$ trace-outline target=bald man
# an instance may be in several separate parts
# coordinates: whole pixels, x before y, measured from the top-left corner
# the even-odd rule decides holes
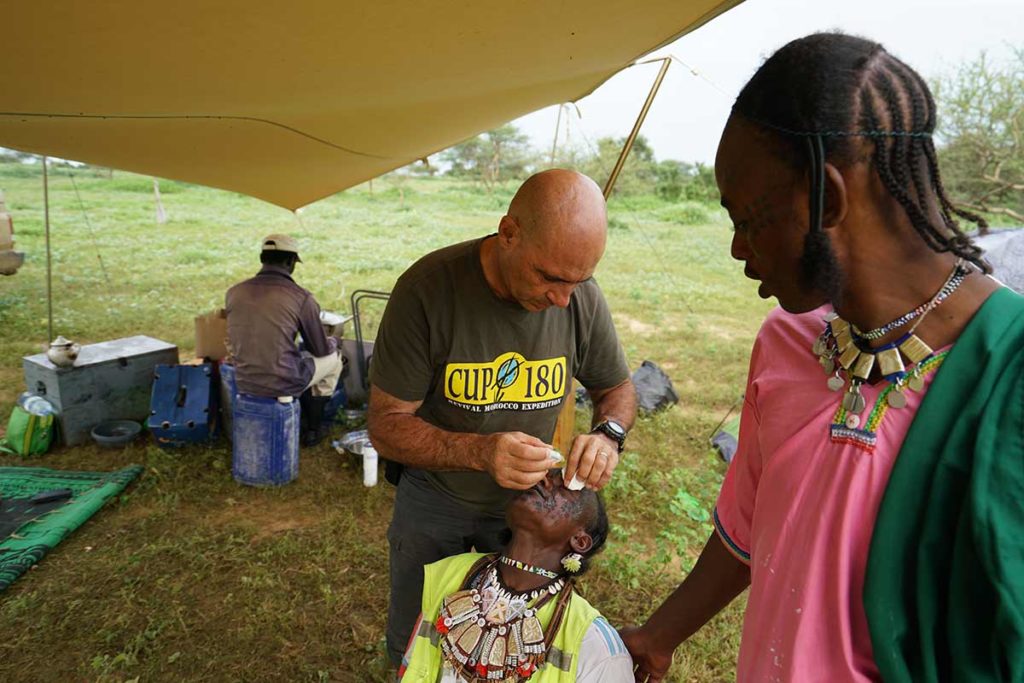
[[[561,406],[569,396],[572,376],[588,389],[594,404],[592,432],[576,437],[566,458],[565,481],[575,478],[595,490],[609,482],[636,412],[635,388],[605,300],[592,275],[606,247],[607,225],[603,194],[591,179],[575,172],[555,169],[533,175],[519,189],[493,235],[443,248],[420,259],[399,278],[380,325],[371,371],[370,436],[382,456],[403,466],[389,530],[391,589],[387,638],[390,659],[398,665],[419,612],[424,565],[467,551],[494,552],[501,548],[505,507],[513,492],[536,486],[554,465],[549,446]]]

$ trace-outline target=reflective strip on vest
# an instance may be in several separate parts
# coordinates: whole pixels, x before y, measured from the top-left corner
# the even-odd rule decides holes
[[[573,655],[570,653],[565,653],[552,645],[547,652],[546,662],[557,668],[570,673],[572,667]]]
[[[420,625],[417,631],[417,637],[423,637],[428,638],[432,646],[437,647],[439,642],[440,635],[436,628],[435,624],[421,619]]]

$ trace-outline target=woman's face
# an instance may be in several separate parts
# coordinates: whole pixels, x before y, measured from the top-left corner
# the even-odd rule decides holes
[[[819,232],[820,239],[812,243],[817,253],[808,255],[808,182],[804,175],[791,169],[772,148],[764,131],[734,115],[728,122],[718,149],[715,172],[723,204],[735,226],[730,255],[744,264],[744,275],[760,282],[758,293],[763,298],[775,296],[784,309],[793,313],[807,312],[823,304],[833,292],[823,291],[816,270],[828,267],[828,272],[838,272],[827,236]],[[832,289],[838,284],[828,281],[828,288]]]
[[[506,520],[515,533],[524,533],[533,536],[537,541],[546,545],[568,543],[575,534],[586,528],[596,514],[597,508],[596,493],[587,489],[571,491],[563,486],[561,470],[555,469],[550,472],[546,478],[532,488],[517,494],[509,504],[506,513]]]

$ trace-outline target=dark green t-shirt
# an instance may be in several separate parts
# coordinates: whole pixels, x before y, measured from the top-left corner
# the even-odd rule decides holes
[[[371,383],[403,401],[424,401],[416,414],[434,426],[450,431],[483,434],[510,431],[526,432],[550,444],[559,412],[574,377],[589,389],[605,389],[619,385],[630,373],[604,297],[593,278],[576,286],[567,309],[553,307],[532,313],[515,303],[499,299],[487,284],[480,259],[481,238],[443,248],[421,258],[398,279],[379,327],[371,367]],[[486,472],[426,471],[409,468],[404,475],[426,479],[450,497],[477,510],[502,514],[510,492],[499,487]]]

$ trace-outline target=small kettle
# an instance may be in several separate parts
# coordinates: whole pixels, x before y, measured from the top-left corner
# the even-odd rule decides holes
[[[69,367],[73,366],[80,352],[80,345],[69,340],[62,336],[57,336],[59,337],[52,341],[46,354],[49,360],[57,367]]]

